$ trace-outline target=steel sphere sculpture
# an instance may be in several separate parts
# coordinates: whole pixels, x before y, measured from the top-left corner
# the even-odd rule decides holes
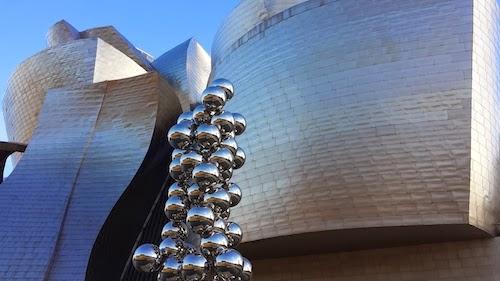
[[[136,269],[143,272],[158,272],[158,281],[197,281],[201,280],[240,281],[250,281],[252,273],[252,264],[234,248],[242,241],[242,229],[237,223],[229,221],[231,207],[235,207],[241,200],[242,192],[239,186],[231,181],[233,171],[242,167],[246,158],[244,150],[237,145],[234,137],[244,133],[246,126],[246,120],[241,114],[224,111],[224,105],[235,95],[232,83],[225,79],[216,79],[202,94],[202,104],[196,106],[192,112],[185,112],[180,115],[176,124],[168,131],[168,141],[174,149],[169,170],[170,176],[176,180],[168,189],[168,198],[165,204],[164,211],[168,219],[161,232],[162,241],[159,246],[151,244],[145,244],[138,247],[133,256],[133,264]]]

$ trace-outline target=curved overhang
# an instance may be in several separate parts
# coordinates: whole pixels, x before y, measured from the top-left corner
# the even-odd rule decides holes
[[[477,190],[470,181],[470,119],[471,79],[462,75],[471,69],[471,52],[461,41],[470,42],[466,29],[461,33],[448,33],[448,22],[466,21],[453,1],[444,4],[407,2],[400,6],[371,3],[371,8],[361,11],[347,1],[311,0],[300,3],[257,23],[251,30],[239,26],[237,20],[245,21],[245,17],[234,12],[220,29],[212,47],[213,65],[212,78],[224,77],[232,81],[238,92],[228,105],[228,111],[240,112],[248,118],[248,131],[238,142],[248,151],[247,168],[235,173],[235,181],[241,184],[245,197],[232,214],[237,222],[241,222],[246,235],[242,249],[259,252],[266,247],[311,239],[315,248],[326,242],[332,250],[342,248],[341,243],[365,245],[362,240],[373,241],[377,244],[391,246],[391,240],[383,242],[386,231],[409,236],[400,240],[402,244],[438,241],[444,230],[457,231],[445,239],[470,239],[494,235],[493,212],[481,212],[483,221],[470,221],[470,214],[478,211],[469,209],[469,197]],[[429,18],[428,11],[440,5],[450,11],[445,22],[437,12]],[[433,22],[432,31],[443,36],[437,39],[422,25],[423,20]],[[461,54],[454,62],[441,60],[451,54]],[[404,32],[408,26],[419,26],[410,33]],[[240,30],[228,31],[233,22]],[[315,233],[322,234],[323,243]],[[404,19],[406,26],[398,25]],[[416,235],[407,235],[414,230]]]

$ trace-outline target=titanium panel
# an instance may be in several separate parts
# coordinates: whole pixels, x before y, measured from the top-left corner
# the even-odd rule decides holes
[[[499,67],[500,59],[500,51],[499,47],[500,37],[500,11],[499,2],[492,0],[474,0],[473,34],[472,81],[471,136],[471,175],[470,182],[471,190],[469,207],[470,211],[469,216],[470,222],[482,229],[492,232],[500,217],[499,210],[500,192],[499,173],[500,145],[499,141],[500,131],[500,71]]]
[[[7,90],[3,102],[4,113],[8,135],[10,140],[17,142],[29,143],[32,133],[37,122],[37,117],[41,108],[47,90],[54,88],[69,87],[77,89],[96,82],[129,77],[145,73],[145,70],[128,57],[109,44],[98,38],[91,38],[74,41],[42,51],[23,62],[16,70],[9,80]]]
[[[180,106],[174,92],[160,83],[161,79],[157,73],[149,73],[144,75],[116,81],[105,82],[91,86],[101,89],[104,96],[92,134],[88,141],[85,156],[81,163],[77,177],[74,182],[74,188],[57,244],[49,274],[46,280],[84,280],[90,255],[96,238],[111,211],[119,199],[137,174],[152,141],[156,144],[157,140],[152,139],[156,126],[167,126],[175,121],[180,111]],[[168,105],[160,108],[165,112],[159,112],[161,99],[168,100]],[[165,124],[156,124],[159,115]],[[148,188],[143,185],[135,188]]]
[[[153,61],[152,65],[169,83],[175,87],[183,109],[185,111],[189,111],[191,107],[200,101],[202,91],[206,88],[211,69],[211,62],[210,57],[203,48],[196,40],[192,38],[171,49]]]
[[[0,205],[2,209],[0,213],[0,246],[2,250],[0,257],[0,280],[43,280],[51,263],[71,193],[87,148],[104,95],[97,90],[75,92],[69,95],[63,91],[56,90],[49,92],[46,96],[44,105],[41,111],[37,127],[22,159],[16,168],[0,187]]]
[[[240,139],[242,147],[248,148],[247,170],[235,172],[235,181],[240,182],[245,194],[242,202],[232,215],[241,222],[248,241],[304,233],[332,230],[395,226],[469,224],[470,165],[471,149],[470,125],[471,127],[472,11],[469,1],[437,0],[409,1],[327,1],[311,0],[292,7],[269,18],[233,42],[230,49],[218,48],[234,38],[222,30],[212,49],[216,58],[211,78],[223,77],[233,81],[239,91],[228,106],[229,111],[239,112],[248,117],[248,133]],[[226,25],[239,25],[235,21],[247,19],[230,17]]]

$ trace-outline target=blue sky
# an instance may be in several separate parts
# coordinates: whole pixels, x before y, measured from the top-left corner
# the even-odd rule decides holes
[[[135,45],[156,57],[189,38],[194,36],[210,53],[212,39],[218,27],[222,21],[237,4],[239,0],[159,0],[155,1],[147,0],[136,1],[100,0],[74,0],[70,1],[56,0],[39,1],[35,0],[17,0],[13,1],[1,1],[0,6],[0,52],[1,56],[0,73],[0,94],[3,99],[8,78],[18,64],[28,57],[45,48],[45,35],[49,27],[63,18],[79,30],[100,26],[113,25],[130,41]],[[7,140],[2,114],[0,118],[0,140]],[[6,175],[10,172],[11,168],[9,160],[6,169]]]

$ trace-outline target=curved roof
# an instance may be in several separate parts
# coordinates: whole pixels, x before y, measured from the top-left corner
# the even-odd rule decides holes
[[[224,21],[216,33],[212,47],[212,58],[215,62],[220,54],[224,52],[231,47],[231,45],[241,37],[263,21],[287,9],[308,0],[289,0],[285,1],[279,0],[242,0],[234,10],[229,15]]]

